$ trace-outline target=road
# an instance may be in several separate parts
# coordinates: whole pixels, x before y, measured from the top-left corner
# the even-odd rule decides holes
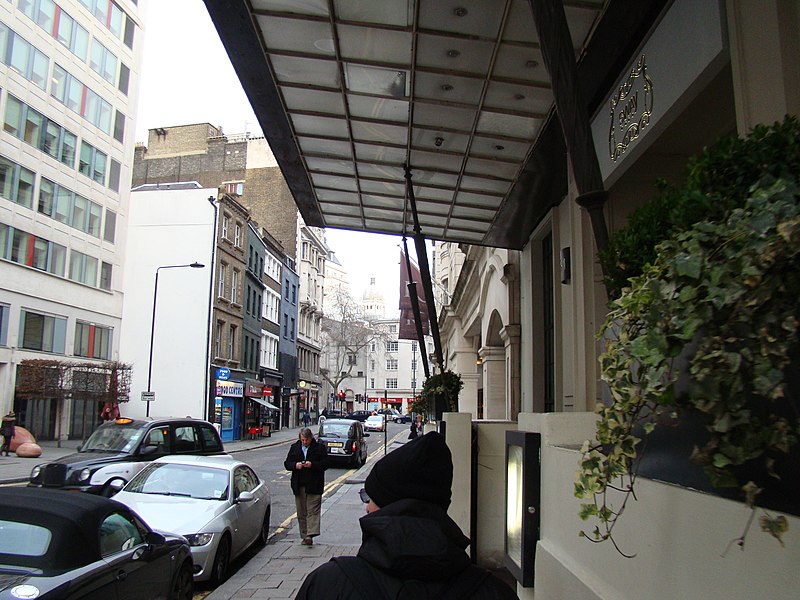
[[[254,449],[236,453],[237,458],[251,465],[259,476],[269,484],[272,503],[272,514],[270,528],[270,538],[280,539],[290,530],[296,516],[294,498],[290,486],[290,473],[284,469],[283,465],[290,443]],[[390,421],[385,437],[383,432],[369,432],[368,447],[368,461],[380,459],[384,453],[384,440],[390,439],[402,430],[409,428],[409,424],[395,424]],[[326,480],[325,495],[334,493],[343,482],[354,473],[357,469],[335,465],[326,470]],[[261,550],[256,545],[231,565],[231,573],[234,573]],[[199,600],[210,594],[213,589],[206,583],[199,583],[193,600]]]

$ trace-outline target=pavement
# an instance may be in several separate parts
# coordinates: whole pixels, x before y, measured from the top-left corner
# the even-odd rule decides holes
[[[384,446],[382,442],[372,451],[366,464],[357,471],[346,471],[336,480],[327,482],[321,510],[321,535],[315,538],[312,546],[302,546],[296,518],[292,518],[280,524],[267,545],[263,548],[225,582],[205,596],[205,600],[227,600],[245,598],[264,600],[294,598],[307,574],[334,556],[355,555],[361,542],[361,532],[357,520],[366,513],[358,492],[376,460],[383,456]],[[13,454],[0,457],[0,484],[7,484],[27,482],[31,469],[36,465],[75,452],[79,442],[72,440],[59,443],[52,441],[38,442],[43,451],[39,458],[20,458]],[[254,449],[294,442],[298,437],[299,428],[284,428],[267,437],[225,443],[226,452],[233,454],[242,454]],[[405,428],[387,441],[386,450],[390,451],[406,441],[407,433]]]

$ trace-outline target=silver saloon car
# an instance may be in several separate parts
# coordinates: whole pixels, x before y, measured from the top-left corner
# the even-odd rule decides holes
[[[215,586],[227,579],[229,563],[254,543],[266,544],[268,540],[271,505],[270,490],[249,465],[229,455],[215,456],[171,456],[161,458],[151,463],[130,481],[114,498],[133,509],[155,528],[183,535],[189,542],[193,559],[195,581],[211,581]]]

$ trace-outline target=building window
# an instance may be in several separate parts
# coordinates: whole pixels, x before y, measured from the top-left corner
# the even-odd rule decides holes
[[[398,341],[387,341],[386,344],[386,348],[388,352],[397,352],[398,350]]]
[[[46,90],[47,78],[49,70],[49,58],[20,36],[0,22],[0,61],[17,71],[26,79],[38,86],[41,90]]]
[[[356,365],[356,355],[354,354],[348,354],[347,358],[348,360],[348,365]]]
[[[236,268],[232,270],[231,289],[231,293],[230,297],[231,303],[236,304],[238,301],[238,288],[239,272]]]
[[[386,369],[389,370],[397,370],[398,368],[398,362],[397,358],[389,357],[387,357],[386,362]]]
[[[241,226],[238,222],[235,224],[234,237],[234,246],[236,247],[240,247],[241,245]]]
[[[111,352],[112,328],[106,327],[84,322],[78,321],[76,325],[74,348],[74,354],[77,356],[110,360]]]
[[[111,264],[106,262],[102,262],[101,266],[100,281],[100,288],[104,290],[110,291],[112,283],[112,272],[113,268]]]
[[[267,289],[264,298],[264,308],[262,313],[262,317],[275,323],[279,323],[280,305],[280,295],[271,289]]]
[[[228,358],[232,360],[234,359],[234,355],[236,340],[237,327],[234,325],[230,325],[229,329],[228,346]]]
[[[64,354],[65,348],[66,326],[67,322],[66,318],[56,317],[28,311],[23,309],[21,315],[21,347],[25,349]]]
[[[7,159],[0,157],[0,196],[4,198],[27,208],[32,208],[33,202],[33,192],[35,173]]]
[[[98,278],[98,259],[84,254],[72,249],[70,255],[68,278],[74,281],[95,287],[97,286]]]
[[[220,351],[221,349],[221,343],[223,331],[223,326],[222,322],[217,321],[215,326],[214,355],[216,358],[221,357]]]
[[[230,222],[230,218],[228,214],[223,214],[221,226],[221,238],[228,240],[228,234]]]
[[[287,339],[288,339],[288,316],[285,312],[283,315],[283,337]]]
[[[244,184],[243,180],[238,182],[228,182],[224,184],[225,192],[231,194],[236,194],[241,196],[243,193],[243,188]]]
[[[5,304],[0,304],[0,346],[7,346],[7,340],[8,326],[10,306]]]
[[[218,298],[225,298],[225,289],[227,274],[227,265],[224,263],[220,263],[219,275],[218,286]]]
[[[390,324],[389,327],[389,333],[393,333],[391,334],[397,333],[397,325],[393,324]]]
[[[64,277],[66,256],[66,247],[4,224],[0,223],[0,258],[28,266]]]
[[[386,381],[386,386],[384,386],[388,389],[397,389],[398,387],[398,382],[397,378],[387,378]]]
[[[295,327],[295,319],[293,316],[290,320],[290,340],[294,340],[296,332]]]
[[[105,214],[105,220],[103,236],[104,240],[113,244],[115,240],[116,217],[116,213],[110,209],[106,209]]]
[[[103,184],[105,183],[105,179],[107,164],[107,155],[82,140],[81,145],[78,171],[96,182]]]

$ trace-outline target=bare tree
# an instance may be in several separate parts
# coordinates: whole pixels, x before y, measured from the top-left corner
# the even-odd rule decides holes
[[[326,367],[320,369],[322,377],[330,384],[334,392],[338,390],[343,381],[354,376],[353,371],[357,368],[360,355],[364,357],[364,364],[366,370],[366,358],[372,343],[383,342],[388,338],[388,332],[385,327],[377,325],[365,318],[358,303],[346,291],[337,291],[333,313],[339,318],[324,317],[322,321],[323,347],[322,353],[326,358]]]

